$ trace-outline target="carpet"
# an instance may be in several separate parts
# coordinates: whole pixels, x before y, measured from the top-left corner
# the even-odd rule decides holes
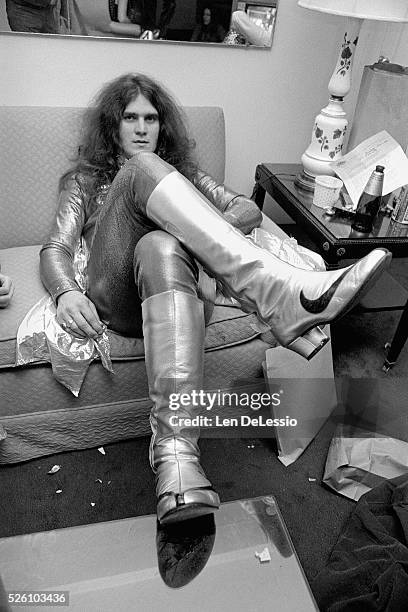
[[[149,439],[141,438],[106,446],[104,455],[95,449],[60,454],[15,465],[2,466],[0,470],[0,537],[136,516],[155,512],[154,481],[148,462]],[[324,566],[334,545],[356,503],[335,493],[321,484],[326,456],[336,420],[329,420],[300,458],[286,469],[277,459],[273,440],[255,439],[205,439],[201,441],[202,461],[208,476],[224,501],[271,494],[276,497],[306,575],[310,582]],[[350,314],[332,327],[332,342],[336,377],[363,378],[387,384],[390,390],[389,409],[399,421],[395,425],[403,436],[408,433],[406,418],[406,401],[403,414],[400,405],[407,396],[408,348],[404,348],[395,367],[386,374],[382,370],[384,343],[392,337],[400,315],[398,311],[384,313]],[[47,473],[55,463],[62,466],[54,475]],[[406,282],[401,263],[400,278]]]

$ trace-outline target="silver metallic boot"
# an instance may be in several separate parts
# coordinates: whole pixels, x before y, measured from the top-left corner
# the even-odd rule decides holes
[[[201,389],[203,384],[204,338],[205,333],[203,304],[197,297],[180,291],[172,290],[148,297],[142,304],[145,359],[149,385],[149,395],[153,402],[150,419],[153,434],[150,447],[150,462],[156,477],[157,512],[158,520],[163,524],[185,520],[213,512],[219,507],[219,498],[206,477],[199,463],[200,454],[198,444],[199,428],[191,426],[189,421],[199,415],[199,409],[190,403],[186,406],[182,405],[175,409],[181,394],[191,395],[192,391]]]
[[[386,249],[376,249],[355,264],[335,271],[307,271],[296,268],[249,241],[243,234],[228,223],[222,216],[189,181],[165,162],[153,154],[143,153],[138,156],[137,162],[147,179],[137,194],[147,216],[163,229],[177,238],[202,264],[213,275],[225,286],[227,292],[238,300],[244,311],[257,313],[258,317],[269,326],[280,344],[310,360],[322,347],[328,338],[316,326],[335,321],[352,308],[375,282],[391,260],[391,255]]]

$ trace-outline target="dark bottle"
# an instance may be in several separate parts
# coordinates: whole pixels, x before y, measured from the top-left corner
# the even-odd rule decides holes
[[[384,167],[379,165],[378,165],[372,173],[359,199],[354,220],[351,227],[358,232],[367,233],[371,232],[373,228],[373,223],[377,215],[381,205],[382,199],[382,192],[384,176]]]

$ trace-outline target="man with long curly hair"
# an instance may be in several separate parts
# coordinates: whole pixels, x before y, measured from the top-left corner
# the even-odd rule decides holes
[[[389,262],[390,253],[378,248],[351,267],[331,272],[304,271],[285,263],[244,236],[261,223],[262,215],[252,200],[231,191],[198,169],[182,111],[164,87],[146,75],[126,74],[105,85],[88,111],[82,141],[74,167],[61,178],[57,213],[50,235],[41,252],[41,276],[56,304],[58,324],[74,335],[97,338],[105,324],[120,334],[144,339],[146,369],[152,406],[150,420],[153,433],[150,451],[151,465],[156,474],[157,514],[160,522],[166,524],[213,512],[219,505],[219,499],[199,463],[198,430],[191,421],[197,414],[192,397],[202,388],[205,327],[215,295],[204,295],[198,262],[212,278],[217,279],[225,294],[236,299],[245,311],[254,312],[268,325],[280,343],[309,359],[315,355],[328,339],[318,325],[335,320],[347,311],[375,280]],[[88,290],[83,294],[75,281],[74,256],[78,243],[88,252]]]

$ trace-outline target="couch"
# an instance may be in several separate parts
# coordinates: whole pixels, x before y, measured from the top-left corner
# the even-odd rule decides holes
[[[82,449],[149,434],[148,414],[150,409],[142,341],[128,342],[125,347],[112,336],[113,374],[106,371],[98,361],[92,362],[78,398],[55,380],[48,362],[22,367],[15,367],[16,334],[19,324],[31,306],[46,294],[39,277],[39,250],[48,233],[55,208],[58,178],[69,165],[78,145],[83,109],[44,107],[1,107],[0,112],[1,138],[0,168],[1,180],[0,264],[2,272],[13,277],[16,288],[10,307],[0,310],[0,463],[12,463],[69,450]],[[263,334],[255,328],[255,317],[232,307],[216,306],[206,334],[205,388],[209,390],[227,390],[250,383],[253,389],[263,389],[262,363],[267,348],[277,345],[270,331]],[[224,181],[225,149],[225,129],[222,109],[214,107],[189,107],[185,109],[192,135],[196,141],[200,166],[219,180]],[[275,232],[285,235],[272,221],[266,220]]]

